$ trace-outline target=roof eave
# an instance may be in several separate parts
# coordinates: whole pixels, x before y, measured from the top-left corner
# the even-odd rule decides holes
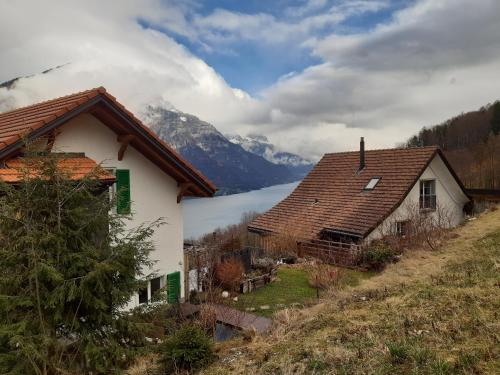
[[[40,127],[26,134],[24,138],[20,138],[16,141],[4,147],[0,152],[0,161],[13,154],[24,146],[26,141],[31,141],[47,134],[80,114],[87,113],[92,108],[98,104],[103,104],[123,121],[124,121],[145,140],[164,158],[180,170],[195,183],[201,193],[193,192],[193,196],[204,197],[212,197],[218,189],[211,184],[205,182],[188,168],[180,163],[174,156],[170,154],[166,148],[149,134],[140,126],[136,124],[136,120],[134,119],[110,99],[102,92],[80,105]]]

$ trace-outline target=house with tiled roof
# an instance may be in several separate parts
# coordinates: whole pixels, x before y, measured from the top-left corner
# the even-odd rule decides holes
[[[389,233],[398,233],[404,235],[406,223],[415,210],[430,217],[446,214],[446,225],[452,227],[461,223],[464,217],[464,206],[469,200],[466,191],[441,150],[437,147],[407,148],[364,151],[364,139],[361,139],[359,151],[326,154],[290,195],[271,209],[251,222],[248,227],[249,231],[265,237],[275,234],[288,235],[304,241],[326,240],[338,243],[365,244]]]
[[[77,180],[98,168],[97,177],[111,188],[123,192],[117,201],[117,214],[132,215],[128,225],[134,227],[142,223],[164,218],[168,224],[157,228],[153,236],[155,247],[152,257],[156,260],[155,269],[159,277],[149,281],[147,289],[138,292],[131,304],[133,306],[148,301],[156,290],[168,284],[169,300],[182,298],[183,289],[183,239],[182,198],[187,196],[200,197],[212,197],[217,189],[213,184],[167,144],[158,138],[154,133],[104,89],[100,87],[0,114],[0,180],[14,184],[20,181],[23,164],[21,157],[27,141],[42,151],[61,154],[57,166],[70,173],[70,178]]]

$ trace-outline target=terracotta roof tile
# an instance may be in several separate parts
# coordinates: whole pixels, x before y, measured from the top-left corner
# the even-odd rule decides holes
[[[436,153],[442,154],[437,147],[423,147],[425,148],[370,150],[365,152],[366,167],[358,174],[359,152],[350,152],[326,154],[309,174],[288,197],[249,224],[249,229],[253,230],[288,234],[303,238],[316,238],[323,229],[333,229],[353,233],[363,237],[369,233],[398,206]],[[380,181],[373,190],[368,191],[363,189],[373,177],[379,177]]]
[[[67,173],[69,178],[73,180],[80,180],[86,177],[91,177],[96,178],[104,182],[115,182],[115,176],[110,172],[102,168],[93,160],[85,156],[71,157],[65,157],[63,156],[57,160],[57,165],[63,173]],[[37,165],[37,159],[33,159],[15,158],[5,162],[5,168],[0,168],[0,180],[1,180],[7,183],[17,183],[22,181],[28,171],[31,175],[31,177],[36,177],[37,172],[36,170],[40,168],[40,164]]]
[[[206,177],[165,142],[158,138],[159,137],[129,111],[101,86],[90,90],[84,91],[17,109],[8,112],[0,113],[0,151],[17,142],[34,131],[38,129],[42,128],[90,101],[98,96],[109,101],[130,117],[134,124],[146,132],[150,141],[155,142],[177,163],[183,167],[196,183],[200,184],[212,196],[217,189]]]

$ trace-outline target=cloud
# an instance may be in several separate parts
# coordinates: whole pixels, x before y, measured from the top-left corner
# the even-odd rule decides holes
[[[494,0],[469,1],[465,0],[425,0],[394,14],[393,20],[370,31],[354,35],[333,34],[311,43],[314,53],[321,57],[324,63],[307,69],[300,74],[281,80],[263,92],[263,99],[271,113],[277,113],[268,129],[270,138],[311,155],[317,156],[327,150],[327,144],[331,145],[331,150],[357,148],[358,135],[366,135],[368,144],[374,147],[389,147],[404,140],[421,127],[438,123],[467,110],[473,110],[499,98],[497,80],[500,70],[500,24],[497,20],[500,15],[500,3]],[[286,135],[303,133],[304,128],[308,129],[306,141]],[[322,138],[323,142],[310,142],[311,137]]]
[[[60,1],[47,2],[15,1],[4,3],[0,15],[0,47],[2,54],[0,61],[0,82],[19,76],[40,72],[48,68],[69,62],[69,64],[45,74],[19,80],[14,90],[0,89],[0,107],[13,104],[22,105],[102,85],[133,111],[139,111],[146,103],[163,98],[178,108],[224,126],[235,122],[235,114],[239,117],[252,110],[255,100],[236,89],[231,88],[216,71],[164,33],[142,27],[136,20],[140,19],[154,22],[171,18],[175,14],[183,14],[183,10],[164,1],[149,0],[141,2],[140,8],[135,1],[121,1],[119,7],[106,2],[96,1]]]
[[[268,13],[247,14],[218,9],[205,16],[198,14],[196,3],[169,2],[164,0],[145,0],[140,3],[130,0],[122,0],[119,8],[110,2],[92,1],[72,1],[30,2],[22,1],[4,1],[0,15],[0,81],[36,72],[65,63],[69,64],[45,74],[20,80],[14,90],[0,89],[0,106],[21,105],[96,86],[103,85],[133,111],[139,111],[146,103],[161,99],[214,124],[224,133],[262,133],[286,150],[317,159],[324,153],[357,148],[360,136],[365,136],[368,147],[390,147],[404,140],[422,126],[435,124],[464,111],[476,109],[499,98],[497,77],[500,73],[500,3],[496,0],[420,0],[393,14],[390,20],[373,28],[352,34],[331,30],[325,35],[324,26],[347,21],[352,14],[360,15],[390,6],[386,1],[343,1],[331,6],[322,2],[304,2],[301,8],[287,8],[285,17],[279,19]],[[229,85],[216,71],[172,38],[157,30],[169,30],[213,49],[224,48],[247,41],[291,48],[305,48],[321,59],[321,63],[281,77],[255,97]]]
[[[195,15],[193,25],[197,29],[198,39],[210,45],[225,43],[236,43],[245,40],[257,41],[271,44],[295,42],[300,45],[311,37],[312,33],[337,25],[350,17],[370,12],[376,12],[388,6],[390,2],[383,0],[355,0],[343,1],[324,10],[329,1],[323,0],[308,0],[304,5],[286,8],[284,14],[289,17],[279,18],[267,13],[260,13],[250,14],[231,11],[224,9],[216,9],[208,15]]]

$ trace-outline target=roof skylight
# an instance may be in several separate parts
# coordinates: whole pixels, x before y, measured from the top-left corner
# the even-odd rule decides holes
[[[371,179],[365,187],[364,190],[373,190],[376,186],[380,180],[380,177],[375,177]]]

